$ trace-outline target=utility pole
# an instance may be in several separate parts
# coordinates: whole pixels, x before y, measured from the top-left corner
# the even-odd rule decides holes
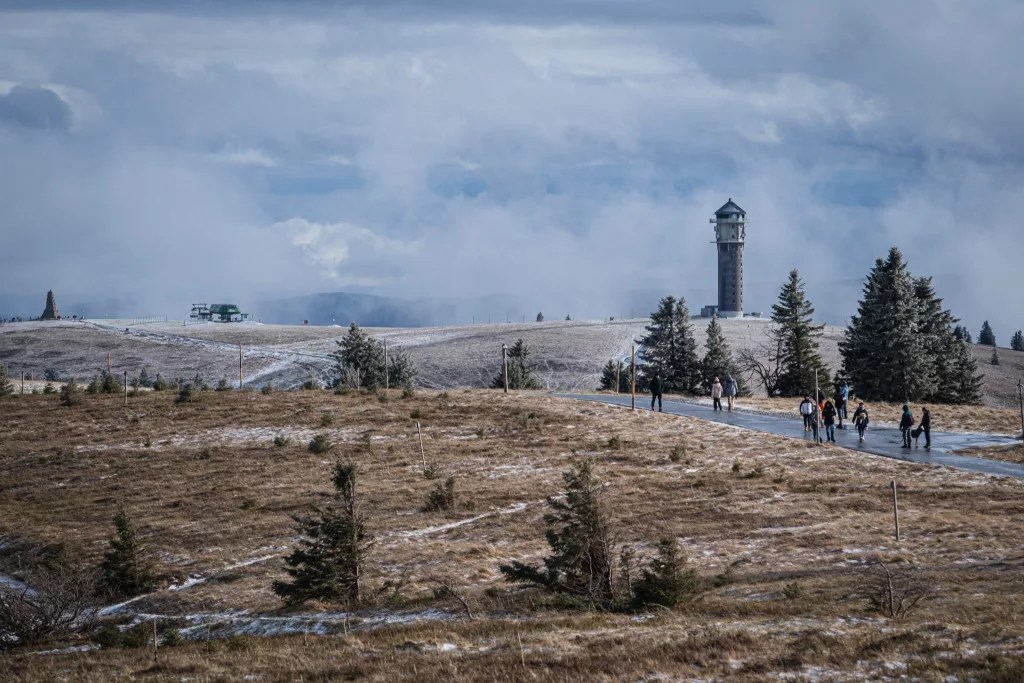
[[[635,411],[635,396],[636,384],[635,361],[635,344],[631,344],[631,363],[630,368],[631,372],[630,380],[631,378],[631,410]]]
[[[385,384],[385,397],[387,397],[387,393],[389,389],[388,355],[387,344],[386,338],[383,341],[384,356]]]
[[[124,405],[127,405],[128,401],[128,386],[127,369],[124,372]]]
[[[507,345],[503,343],[502,346],[502,368],[504,389],[504,393],[508,394],[509,384],[508,376],[507,353]]]
[[[108,375],[112,374],[111,373],[111,358],[110,353],[108,350],[107,357],[107,363]]]
[[[242,357],[242,347],[241,343],[238,344],[239,356],[239,389],[241,392],[243,385],[243,380]]]
[[[615,393],[618,394],[620,393],[620,373],[622,365],[621,359],[617,363],[616,370],[615,389]]]

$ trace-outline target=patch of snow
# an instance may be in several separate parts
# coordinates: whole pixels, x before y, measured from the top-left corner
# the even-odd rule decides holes
[[[507,508],[482,514],[469,518],[437,526],[397,533],[398,536],[408,538],[420,537],[442,532],[470,524],[483,519],[499,515],[508,514],[512,514],[521,511],[527,507],[528,503],[518,503]]]
[[[64,648],[41,651],[34,652],[33,654],[40,655],[56,655],[72,653],[89,652],[99,649],[99,646],[95,644],[84,644],[82,645],[72,646]]]

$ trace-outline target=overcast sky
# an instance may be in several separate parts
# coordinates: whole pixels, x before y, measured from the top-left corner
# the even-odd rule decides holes
[[[1024,5],[1020,2],[719,2],[699,10],[677,0],[445,0],[353,2],[0,2],[0,303],[27,298],[40,311],[48,287],[64,302],[117,298],[135,301],[140,311],[181,315],[193,300],[256,301],[266,297],[326,291],[356,291],[411,297],[514,293],[528,310],[598,314],[623,289],[649,289],[687,295],[693,310],[710,301],[716,266],[710,217],[730,196],[748,212],[747,309],[767,311],[790,267],[800,268],[823,320],[838,321],[852,312],[866,271],[894,243],[904,250],[915,273],[936,275],[939,293],[974,331],[988,317],[1004,345],[1011,331],[1023,326],[1024,88]]]

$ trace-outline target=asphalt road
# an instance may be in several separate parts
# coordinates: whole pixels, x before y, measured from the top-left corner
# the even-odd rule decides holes
[[[932,432],[932,450],[926,451],[923,446],[924,440],[922,435],[920,448],[907,450],[901,447],[901,434],[897,428],[869,426],[864,444],[859,443],[856,429],[851,429],[836,430],[836,445],[847,449],[910,462],[937,465],[998,476],[1024,477],[1024,465],[960,455],[954,452],[973,447],[1012,444],[1017,439],[999,435]],[[664,400],[664,412],[677,415],[683,415],[734,426],[787,437],[811,440],[811,436],[803,430],[802,420],[796,415],[791,418],[743,410],[727,411],[715,411],[709,406],[671,400]],[[630,395],[592,394],[555,394],[560,397],[629,407],[631,403]],[[637,395],[637,409],[649,410],[650,395]]]

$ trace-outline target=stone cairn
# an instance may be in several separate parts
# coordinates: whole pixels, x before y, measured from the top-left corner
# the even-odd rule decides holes
[[[60,316],[55,302],[55,298],[52,290],[49,290],[47,295],[45,307],[40,319],[43,320],[59,320]]]

